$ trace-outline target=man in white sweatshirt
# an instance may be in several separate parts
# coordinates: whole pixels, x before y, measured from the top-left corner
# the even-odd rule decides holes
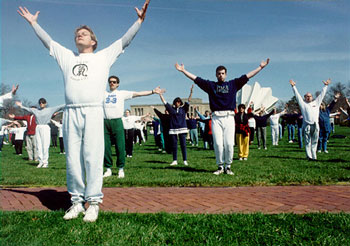
[[[300,95],[296,87],[296,83],[292,80],[289,81],[291,85],[302,114],[303,116],[303,131],[305,139],[305,145],[306,153],[308,160],[313,161],[317,161],[316,151],[317,153],[317,147],[319,135],[319,123],[318,125],[319,117],[319,108],[326,93],[328,86],[331,82],[330,78],[327,81],[323,81],[324,85],[325,85],[321,92],[314,101],[312,95],[309,91],[304,96],[304,100]]]
[[[94,222],[98,217],[99,205],[102,201],[103,195],[102,191],[103,175],[104,137],[103,130],[103,106],[104,94],[110,69],[119,56],[130,43],[138,31],[145,18],[149,0],[146,0],[141,10],[135,8],[138,16],[137,20],[122,38],[119,39],[106,48],[94,53],[97,46],[97,39],[91,28],[85,25],[77,28],[75,32],[75,42],[78,52],[74,52],[64,47],[55,41],[41,28],[37,22],[39,10],[33,15],[25,8],[19,7],[18,13],[32,26],[36,34],[50,52],[50,55],[55,58],[63,73],[66,105],[64,112],[63,132],[64,142],[66,149],[67,171],[67,189],[71,196],[72,206],[67,212],[63,218],[67,220],[76,218],[85,211],[84,204],[87,201],[90,205],[86,212],[83,220],[86,222]]]

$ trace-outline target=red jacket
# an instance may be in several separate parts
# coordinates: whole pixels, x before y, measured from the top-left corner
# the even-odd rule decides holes
[[[27,121],[27,135],[35,135],[35,131],[37,124],[36,125],[36,120],[34,115],[26,115],[24,116],[17,116],[13,119],[18,120],[23,120]]]

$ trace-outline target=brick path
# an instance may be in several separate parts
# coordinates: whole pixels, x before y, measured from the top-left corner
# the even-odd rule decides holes
[[[110,188],[104,188],[103,192],[105,196],[103,203],[100,210],[117,212],[146,213],[166,212],[173,213],[227,213],[238,212],[247,213],[252,212],[275,213],[289,212],[294,213],[323,212],[350,212],[350,186],[276,186],[272,187],[245,187],[209,188]],[[57,210],[61,209],[66,210],[70,205],[69,195],[65,188],[6,188],[0,190],[0,206],[2,210],[9,211],[44,210]]]

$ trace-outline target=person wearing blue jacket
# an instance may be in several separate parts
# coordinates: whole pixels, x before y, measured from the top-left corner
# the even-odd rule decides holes
[[[177,62],[174,67],[179,71],[183,73],[186,77],[193,81],[204,91],[208,94],[210,108],[212,112],[212,128],[214,147],[216,159],[216,163],[218,166],[218,170],[213,173],[217,175],[231,172],[231,165],[233,158],[235,131],[235,126],[234,111],[236,107],[236,94],[248,81],[251,78],[260,72],[269,63],[269,59],[260,63],[259,67],[240,77],[232,80],[226,81],[227,73],[227,69],[223,66],[217,67],[216,74],[217,82],[205,80],[187,71],[182,63],[180,66]]]
[[[334,96],[334,100],[326,107],[325,103],[323,101],[320,106],[319,121],[319,126],[320,130],[319,133],[318,148],[318,152],[321,152],[322,150],[326,153],[328,153],[327,146],[327,141],[332,128],[331,129],[330,118],[330,113],[337,101],[340,96],[340,93],[336,93]]]
[[[172,141],[173,162],[169,165],[174,166],[178,164],[177,159],[177,142],[179,137],[180,144],[183,160],[184,165],[187,166],[188,164],[187,159],[186,138],[188,131],[186,120],[186,115],[189,110],[189,103],[185,102],[185,104],[178,96],[173,100],[173,104],[171,105],[167,103],[162,94],[163,93],[159,93],[160,97],[166,109],[169,113],[170,117],[170,125],[169,134]],[[190,95],[188,100],[190,103],[192,96],[193,88],[192,86]]]

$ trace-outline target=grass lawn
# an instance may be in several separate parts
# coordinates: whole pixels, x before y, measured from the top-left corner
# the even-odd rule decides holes
[[[279,146],[271,146],[270,134],[268,134],[268,150],[258,150],[256,144],[251,146],[248,161],[238,161],[236,147],[232,166],[235,176],[223,175],[218,176],[211,174],[216,168],[214,151],[197,147],[187,146],[189,167],[183,166],[182,161],[181,150],[178,154],[179,166],[169,167],[173,156],[160,153],[154,145],[153,136],[149,136],[149,141],[141,146],[135,145],[133,157],[127,159],[125,170],[126,178],[118,180],[115,175],[104,180],[104,187],[157,186],[247,186],[274,185],[316,185],[339,184],[350,184],[350,127],[336,127],[336,134],[348,136],[345,138],[329,138],[329,154],[319,153],[317,162],[310,162],[306,160],[304,149],[299,149],[297,143],[288,143],[286,139],[281,140]],[[1,183],[3,187],[10,186],[66,186],[65,156],[59,154],[59,149],[50,148],[49,169],[37,169],[35,162],[28,162],[26,152],[21,156],[16,156],[12,147],[6,144],[1,154]],[[112,172],[117,173],[115,166]]]
[[[1,221],[0,245],[350,245],[350,214],[342,213],[333,214],[327,213],[316,213],[300,215],[292,214],[267,215],[258,213],[250,214],[230,214],[216,215],[207,214],[201,215],[160,213],[156,214],[141,214],[101,212],[97,223],[85,223],[80,219],[66,222],[62,218],[64,211],[37,212],[12,212],[0,211]],[[329,138],[329,154],[319,153],[317,162],[306,162],[304,149],[299,149],[297,143],[290,144],[284,138],[278,146],[271,146],[271,139],[268,133],[268,150],[258,150],[255,143],[251,148],[248,161],[238,161],[236,148],[234,162],[232,166],[235,176],[224,175],[216,176],[211,173],[216,170],[214,152],[197,147],[188,146],[188,167],[183,166],[181,160],[181,151],[179,151],[179,166],[169,167],[172,160],[171,155],[160,153],[154,145],[153,136],[142,146],[135,145],[133,157],[127,159],[125,170],[126,179],[118,179],[115,175],[104,180],[104,187],[159,186],[240,186],[280,185],[305,185],[350,184],[350,129],[345,127],[336,127],[336,134],[348,136],[345,138]],[[24,187],[39,186],[66,186],[65,156],[59,154],[59,149],[50,148],[50,163],[48,169],[36,169],[36,163],[27,161],[25,150],[23,156],[16,156],[12,147],[6,144],[1,154],[1,187],[20,186]],[[113,172],[118,173],[114,167]]]

